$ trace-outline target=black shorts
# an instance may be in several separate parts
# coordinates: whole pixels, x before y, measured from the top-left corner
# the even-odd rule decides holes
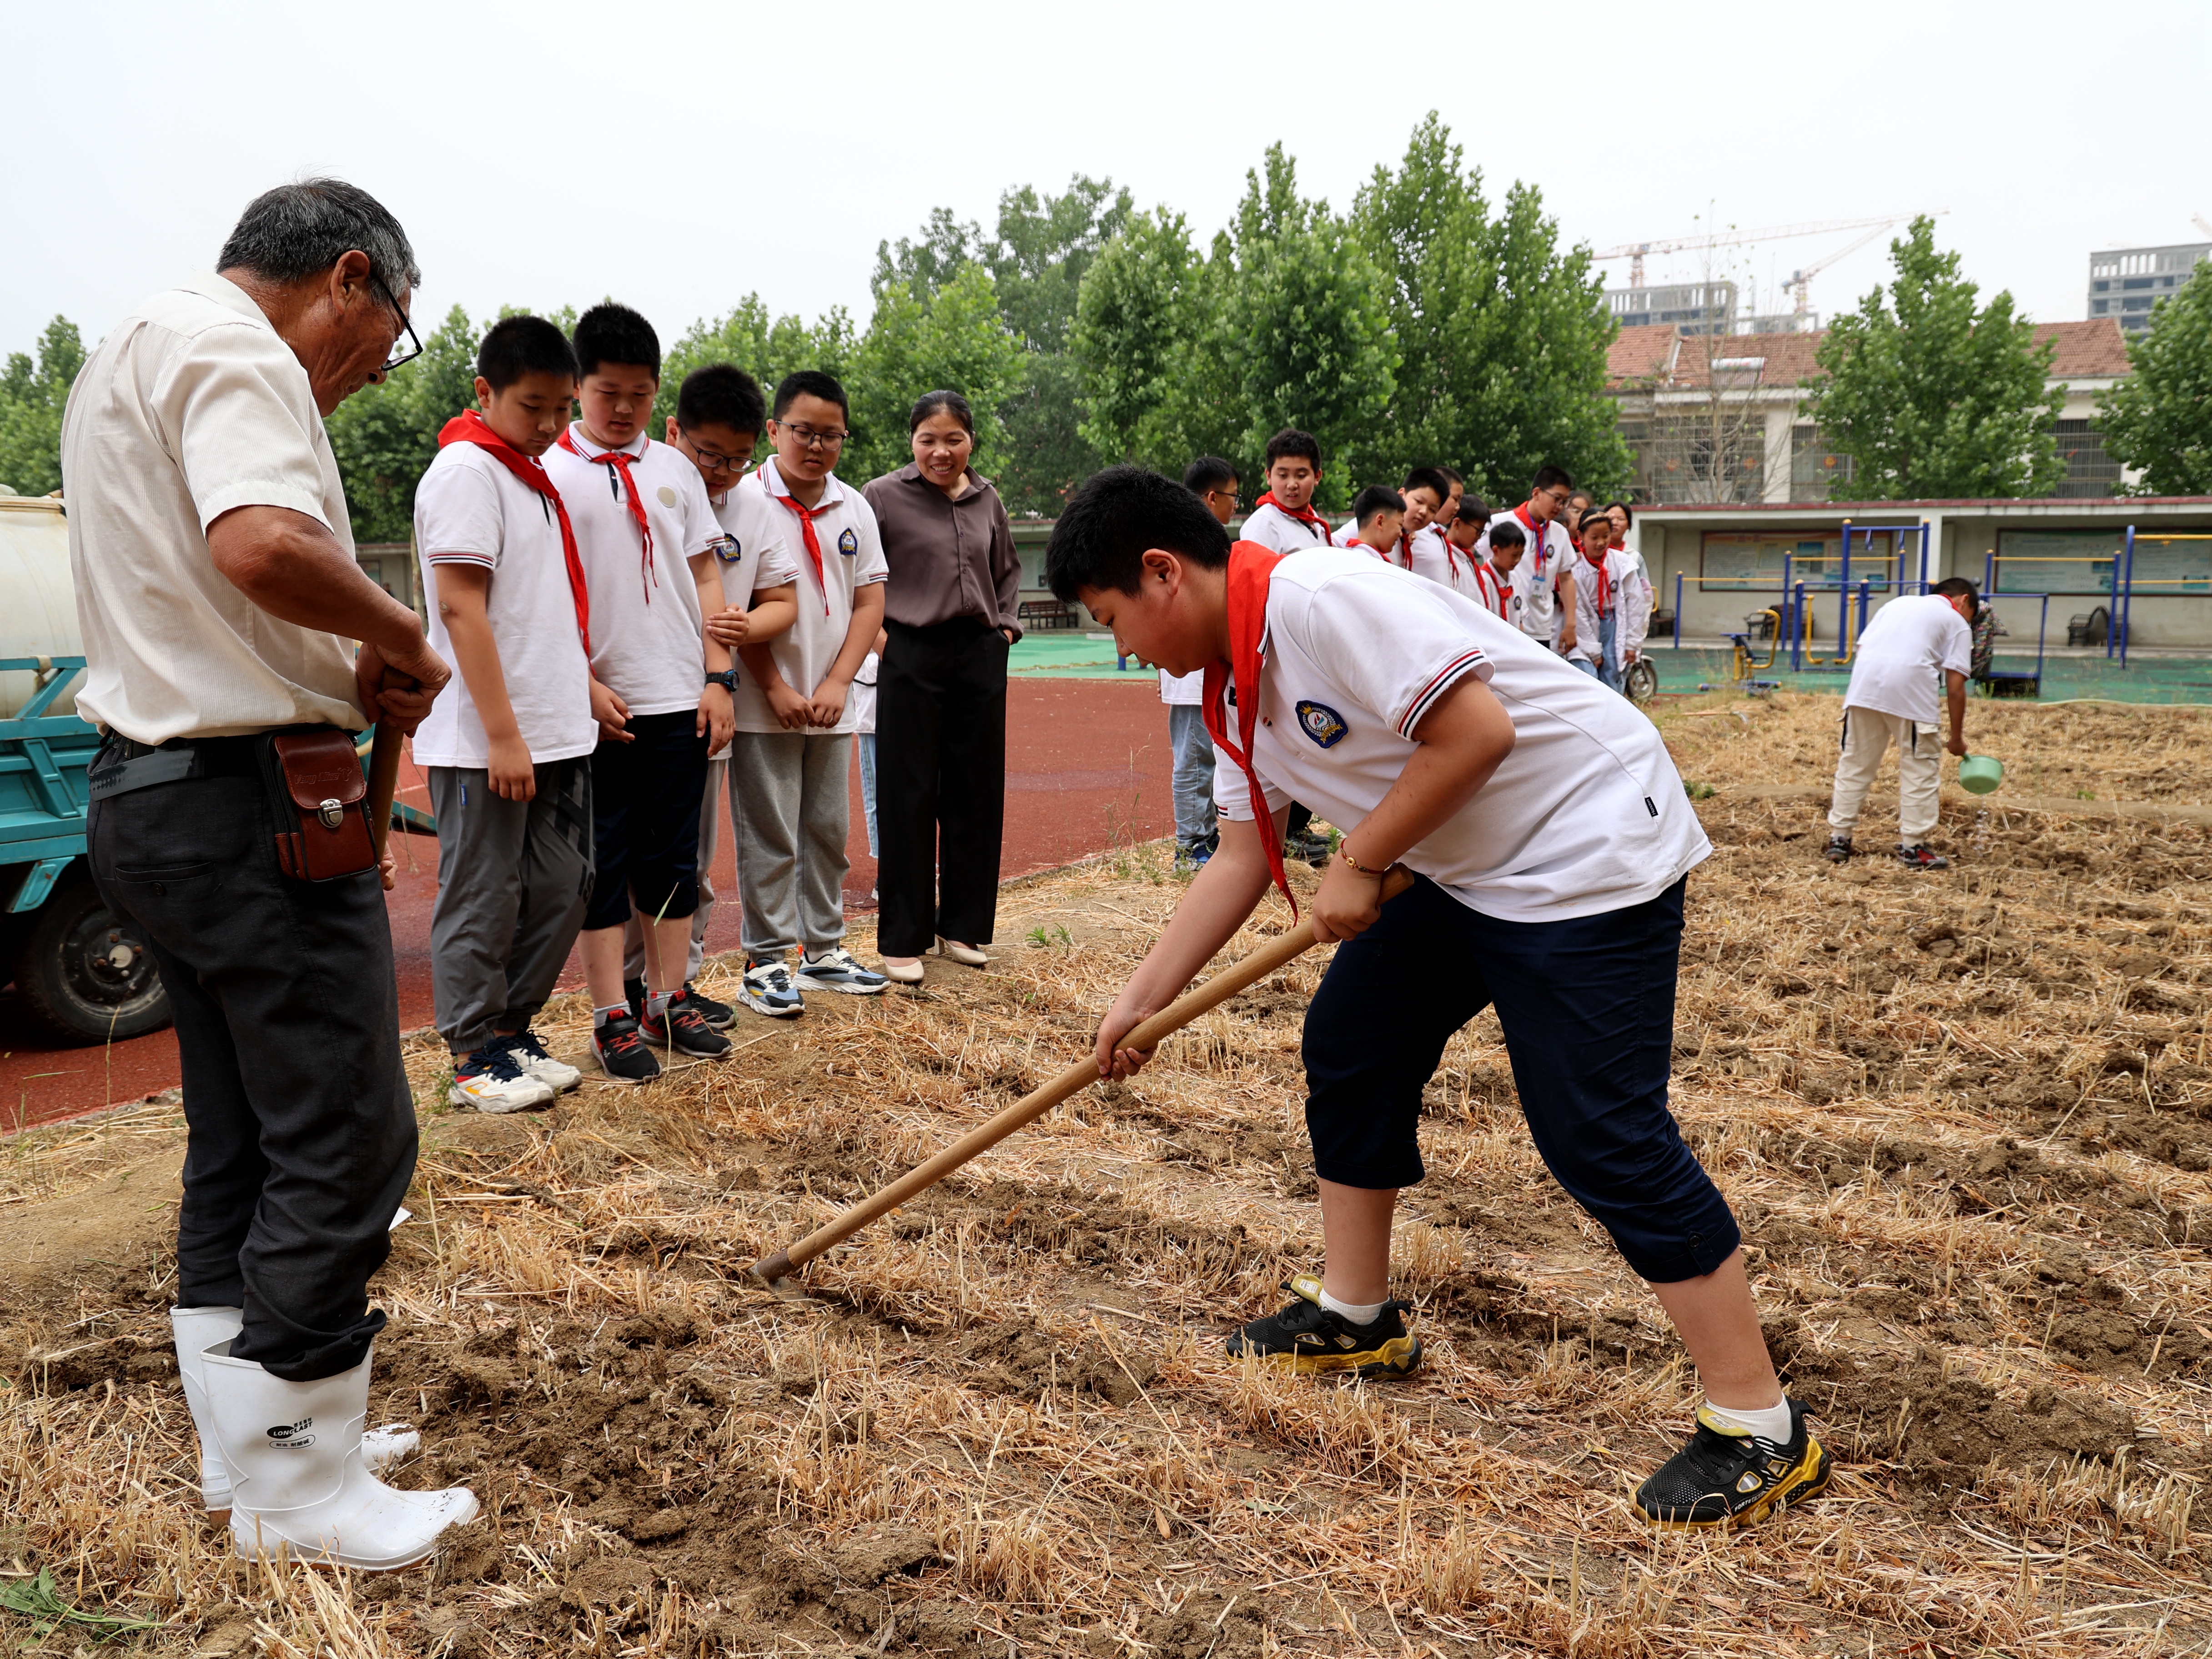
[[[696,732],[696,709],[634,716],[629,722],[630,744],[602,739],[591,758],[596,875],[583,927],[592,930],[624,925],[633,906],[647,919],[689,918],[697,909],[699,826],[708,763],[708,739]]]
[[[1532,924],[1483,916],[1425,878],[1385,906],[1375,927],[1340,946],[1308,1012],[1302,1047],[1310,1084],[1307,1117],[1318,1176],[1346,1186],[1384,1190],[1415,1184],[1424,1175],[1415,1130],[1423,1092],[1451,1035],[1494,1001],[1523,1111],[1537,1148],[1559,1185],[1608,1231],[1632,1268],[1648,1282],[1666,1283],[1701,1277],[1722,1265],[1741,1241],[1726,1202],[1681,1139],[1667,1104],[1685,881],[1641,904],[1587,917]]]

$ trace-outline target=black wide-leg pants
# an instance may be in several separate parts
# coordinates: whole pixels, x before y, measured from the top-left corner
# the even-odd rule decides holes
[[[1002,632],[977,617],[916,628],[887,621],[887,643],[879,670],[877,715],[879,951],[891,957],[918,957],[939,936],[976,945],[993,939],[1004,825],[1008,642]]]

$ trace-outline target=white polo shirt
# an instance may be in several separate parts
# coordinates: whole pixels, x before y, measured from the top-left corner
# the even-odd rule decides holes
[[[1449,686],[1470,673],[1485,678],[1514,723],[1516,745],[1491,780],[1456,816],[1404,855],[1403,861],[1486,916],[1533,923],[1598,914],[1645,902],[1666,890],[1711,850],[1657,731],[1632,703],[1459,594],[1349,550],[1279,563],[1271,578],[1255,764],[1273,811],[1297,799],[1349,833],[1393,787],[1417,745],[1408,735]],[[1250,821],[1253,813],[1242,768],[1223,750],[1216,764],[1216,798],[1222,817]],[[1239,711],[1224,709],[1236,736]]]
[[[1562,568],[1566,568],[1576,555],[1565,527],[1555,520],[1534,530],[1515,508],[1492,515],[1492,526],[1510,518],[1522,527],[1527,544],[1512,579],[1520,603],[1517,626],[1530,637],[1548,642],[1554,635],[1554,585]],[[1475,545],[1486,558],[1490,549],[1488,530]]]
[[[593,459],[607,452],[574,422],[567,433],[578,453],[556,444],[542,459],[568,508],[587,578],[591,607],[593,675],[621,697],[633,716],[696,708],[704,684],[703,620],[689,559],[710,550],[722,535],[696,465],[678,451],[641,434],[625,448],[653,534],[650,565],[644,558],[641,530],[632,515],[622,479],[613,465]]]
[[[69,395],[60,443],[74,590],[88,668],[76,702],[84,717],[141,743],[252,732],[291,724],[330,724],[356,731],[368,724],[356,699],[351,642],[282,620],[258,606],[215,568],[205,531],[230,509],[257,505],[289,508],[326,526],[349,556],[354,549],[342,481],[305,368],[246,291],[219,276],[203,273],[149,300],[110,330],[84,365]]]
[[[1648,583],[1639,583],[1634,565],[1617,549],[1608,549],[1603,563],[1608,583],[1607,596],[1608,606],[1615,620],[1616,649],[1626,661],[1626,652],[1641,645],[1649,615]],[[1577,643],[1565,655],[1597,663],[1601,659],[1601,623],[1598,607],[1599,588],[1596,567],[1583,552],[1573,555],[1577,616]]]
[[[1326,527],[1310,525],[1287,514],[1271,502],[1256,507],[1235,533],[1236,538],[1256,542],[1280,553],[1292,553],[1336,544]]]
[[[810,697],[833,666],[848,636],[857,588],[887,580],[888,568],[874,513],[864,495],[830,474],[813,521],[823,566],[818,582],[807,554],[797,514],[772,497],[790,496],[772,455],[739,483],[732,495],[751,492],[763,512],[781,518],[793,562],[798,568],[796,623],[768,647],[785,683]],[[741,668],[735,710],[738,732],[773,732],[783,730],[762,690]],[[834,729],[806,728],[808,736],[856,731],[856,708],[848,695],[842,719]]]
[[[769,515],[789,516],[757,492],[746,492],[735,484],[720,497],[710,497],[710,504],[722,532],[714,548],[726,604],[750,610],[756,592],[799,581],[799,571],[781,526]]]
[[[1928,594],[1894,598],[1871,616],[1857,643],[1844,705],[1897,715],[1926,726],[1938,723],[1943,718],[1940,698],[1945,671],[1967,674],[1971,667],[1972,629],[1943,595]]]
[[[436,598],[438,565],[473,566],[492,573],[485,605],[507,696],[533,763],[544,764],[591,753],[599,734],[590,704],[590,667],[579,635],[559,520],[550,501],[530,489],[477,445],[457,441],[441,447],[416,488],[415,539],[422,566],[431,646],[455,671],[413,738],[414,757],[422,765],[482,768],[489,764],[489,739]]]
[[[1172,676],[1163,670],[1158,672],[1161,702],[1168,706],[1198,706],[1203,703],[1203,671],[1182,676]]]

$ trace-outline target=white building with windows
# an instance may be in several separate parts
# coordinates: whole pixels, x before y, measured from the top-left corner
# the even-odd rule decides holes
[[[2189,280],[2197,263],[2212,258],[2212,242],[2103,251],[2090,254],[2087,309],[2091,320],[2111,319],[2130,337],[2148,331],[2152,312],[2157,300],[2170,297]]]

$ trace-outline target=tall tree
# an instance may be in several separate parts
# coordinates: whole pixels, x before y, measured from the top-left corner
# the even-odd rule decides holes
[[[1273,431],[1296,425],[1313,434],[1324,453],[1322,486],[1316,497],[1332,509],[1349,505],[1357,459],[1392,398],[1400,353],[1390,335],[1385,277],[1348,227],[1324,202],[1298,197],[1293,161],[1278,143],[1267,151],[1263,170],[1248,171],[1248,187],[1235,219],[1233,276],[1216,269],[1220,296],[1199,355],[1218,359],[1241,398],[1241,453],[1256,456]]]
[[[1188,459],[1184,419],[1194,349],[1205,324],[1204,259],[1194,252],[1183,216],[1160,210],[1139,213],[1103,248],[1082,281],[1068,343],[1070,356],[1079,369],[1085,413],[1080,435],[1101,458],[1176,471]]]
[[[1495,501],[1522,489],[1538,465],[1557,464],[1596,491],[1626,485],[1633,466],[1605,387],[1605,350],[1614,332],[1585,247],[1564,249],[1536,187],[1516,183],[1493,219],[1479,169],[1464,168],[1462,149],[1432,110],[1415,131],[1397,171],[1379,166],[1355,200],[1352,221],[1367,252],[1384,273],[1390,327],[1401,359],[1387,411],[1353,459],[1367,477],[1394,478],[1409,465],[1445,463],[1466,473],[1471,488]]]
[[[773,316],[756,293],[720,319],[698,320],[664,355],[660,392],[656,402],[651,435],[660,436],[666,418],[673,416],[681,380],[693,370],[710,363],[729,363],[750,374],[770,399],[779,381],[799,369],[820,369],[843,379],[849,374],[857,339],[848,312],[835,306],[810,327],[796,315]]]
[[[1894,274],[1887,295],[1878,288],[1830,326],[1815,355],[1825,378],[1809,382],[1809,409],[1827,442],[1854,459],[1854,477],[1836,491],[1860,500],[2049,495],[2064,477],[2054,434],[2064,393],[2047,383],[2053,345],[2035,343],[2032,324],[2016,315],[2010,293],[2002,290],[1978,309],[1978,287],[1959,276],[1960,256],[1936,247],[1932,220],[1923,216],[1890,247]]]
[[[343,481],[353,533],[357,543],[404,543],[411,538],[415,487],[436,455],[438,433],[451,417],[474,405],[475,360],[480,331],[458,304],[424,342],[423,355],[383,381],[353,395],[325,422]]]
[[[880,292],[870,325],[854,349],[850,374],[846,376],[855,434],[839,470],[856,483],[897,469],[910,460],[907,419],[913,401],[925,391],[949,388],[967,397],[975,412],[979,451],[988,456],[1006,442],[1005,409],[1020,390],[1025,365],[1022,344],[1003,319],[991,273],[979,264],[963,266],[925,298],[896,280]]]
[[[2155,495],[2212,495],[2212,262],[2199,262],[2187,283],[2154,308],[2152,331],[2131,347],[2132,372],[2106,399],[2102,412],[2106,451],[2123,465],[2143,474],[2132,493]]]
[[[23,353],[10,354],[0,380],[0,482],[21,495],[46,495],[62,486],[59,447],[62,418],[69,391],[86,356],[77,326],[58,314],[41,333],[36,362]]]

